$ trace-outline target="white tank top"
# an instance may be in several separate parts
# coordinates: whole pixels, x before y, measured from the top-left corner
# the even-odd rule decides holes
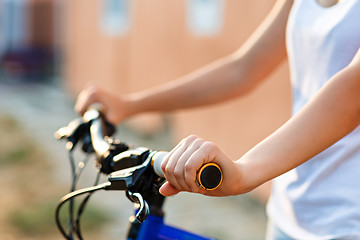
[[[280,176],[273,181],[273,187],[267,210],[269,217],[279,229],[294,239],[360,239],[360,126],[351,133],[326,150],[300,166]],[[293,115],[303,107],[334,74],[348,65],[360,47],[360,0],[344,0],[334,6],[327,8],[321,7],[316,0],[295,0],[289,17],[287,29],[287,45],[290,67],[293,96]]]

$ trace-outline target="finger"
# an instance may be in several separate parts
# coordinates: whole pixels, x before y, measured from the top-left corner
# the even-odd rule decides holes
[[[188,163],[190,162],[188,161],[201,161],[202,163],[202,159],[190,158],[199,148],[204,140],[197,138],[193,140],[192,141],[183,153],[179,158],[179,159],[174,170],[174,175],[177,179],[178,183],[180,184],[182,188],[186,190],[186,191],[197,192],[196,183],[196,173],[197,169],[191,168],[187,168],[192,165]],[[188,174],[185,173],[188,172]]]
[[[78,114],[83,115],[86,111],[88,107],[91,103],[95,101],[94,96],[94,91],[92,87],[88,88],[87,88],[80,92],[80,94],[79,94],[75,105],[75,109]]]
[[[184,140],[184,138],[182,141],[171,150],[162,162],[161,165],[161,169],[165,176],[166,176],[166,172],[168,169],[167,170],[167,165],[169,161],[169,160],[174,152],[179,148]]]
[[[175,187],[179,190],[185,190],[184,188],[179,181],[181,177],[181,173],[180,175],[178,171],[175,176],[175,167],[176,167],[181,156],[182,156],[186,149],[186,145],[183,140],[182,143],[178,145],[178,146],[170,155],[167,163],[165,169],[165,176],[168,182],[170,182],[171,185]]]
[[[188,158],[191,154],[191,149],[189,153],[189,148],[198,137],[192,135],[182,140],[170,153],[168,157],[167,162],[162,165],[165,176],[168,181],[175,187],[179,190],[184,191],[191,191],[191,189],[186,183],[184,177],[184,172],[183,168]]]
[[[159,190],[160,194],[162,194],[164,196],[172,196],[180,192],[179,190],[178,190],[174,187],[168,182],[165,182],[161,187]]]
[[[198,185],[193,179],[195,179],[196,181],[197,175],[197,171],[205,164],[211,162],[213,162],[216,154],[217,148],[216,150],[216,145],[210,142],[202,142],[200,147],[190,156],[188,161],[186,165],[185,166],[185,173],[186,184],[188,184],[194,192],[203,193],[206,191]]]
[[[87,86],[83,91],[81,91],[78,97],[77,102],[75,108],[79,114],[83,115],[88,109],[89,106],[94,103],[99,101],[99,94],[101,90],[98,86],[92,84],[92,85]]]

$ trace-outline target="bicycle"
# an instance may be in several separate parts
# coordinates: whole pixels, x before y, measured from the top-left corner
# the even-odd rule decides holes
[[[80,226],[80,218],[92,194],[99,190],[117,190],[125,191],[128,199],[136,204],[134,216],[130,218],[130,227],[127,236],[128,240],[176,239],[208,240],[214,238],[203,236],[166,224],[164,220],[165,216],[163,209],[165,198],[158,192],[159,188],[165,180],[164,175],[161,170],[161,163],[167,153],[148,149],[143,147],[132,149],[125,143],[111,137],[115,131],[115,127],[106,121],[104,115],[97,108],[90,108],[82,118],[78,118],[70,122],[68,126],[59,129],[55,134],[56,138],[67,140],[66,147],[69,153],[72,172],[72,180],[71,191],[60,200],[55,212],[56,224],[61,234],[67,239],[72,240],[76,238],[83,239]],[[209,162],[200,168],[197,175],[197,182],[202,188],[210,190],[218,188],[222,181],[222,172],[218,165]],[[88,156],[96,154],[98,174],[94,186],[76,190],[76,185],[84,166],[88,161]],[[76,170],[72,152],[79,143],[82,149],[87,155]],[[62,226],[59,215],[61,208],[69,201],[68,232]],[[75,216],[74,198],[84,194],[88,194],[79,205],[76,217]],[[101,173],[107,175],[107,182],[99,184],[99,177]]]

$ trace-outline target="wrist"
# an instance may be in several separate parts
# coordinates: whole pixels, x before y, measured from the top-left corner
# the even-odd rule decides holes
[[[256,165],[254,162],[249,161],[245,161],[241,157],[236,163],[238,167],[240,173],[239,174],[241,177],[237,189],[238,194],[242,194],[250,192],[261,185],[267,181],[263,176],[263,172],[261,167]]]
[[[116,125],[118,124],[127,118],[133,115],[134,115],[133,106],[132,108],[133,103],[132,102],[126,95],[118,96],[113,95],[112,97],[106,96],[103,100],[106,104],[105,114],[109,121],[114,124]]]
[[[143,97],[141,93],[134,93],[132,94],[126,95],[124,98],[124,102],[126,103],[128,116],[132,116],[137,114],[140,113],[151,111],[153,109],[148,109],[147,102],[148,104],[148,100]]]
[[[238,195],[247,193],[257,187],[252,183],[251,178],[251,174],[249,173],[246,165],[239,161],[234,161],[233,164],[225,166],[221,166],[223,171],[224,177],[222,185],[223,185],[222,191],[223,191],[225,196],[232,195]]]
[[[132,116],[138,113],[139,112],[138,107],[138,102],[136,98],[131,94],[127,95],[125,95],[121,96],[121,98],[120,102],[122,102],[124,111],[124,117],[127,118]]]

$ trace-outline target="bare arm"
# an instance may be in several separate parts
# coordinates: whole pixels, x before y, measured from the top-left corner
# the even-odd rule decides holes
[[[190,136],[182,141],[171,151],[162,165],[162,169],[168,181],[160,190],[163,195],[172,195],[182,191],[199,192],[203,194],[218,196],[239,194],[247,192],[303,163],[324,150],[349,133],[360,124],[360,49],[351,64],[334,76],[304,108],[275,132],[257,145],[237,161],[231,161],[216,145],[195,136]],[[223,169],[224,177],[222,185],[214,191],[206,191],[199,188],[194,181],[197,169],[207,162],[217,163]]]
[[[297,114],[273,134],[256,146],[239,160],[238,164],[244,167],[244,175],[252,174],[251,178],[244,177],[244,179],[252,179],[252,182],[246,184],[252,188],[259,185],[296,167],[324,150],[349,133],[360,124],[360,49],[351,64],[334,76],[308,104]],[[262,169],[260,172],[254,169]]]
[[[205,105],[224,101],[239,96],[248,92],[256,86],[284,60],[286,56],[285,43],[285,31],[287,19],[292,4],[292,0],[278,0],[274,7],[267,17],[245,44],[234,53],[179,79],[151,89],[126,96],[117,96],[113,94],[106,93],[103,89],[96,88],[86,89],[82,95],[86,97],[79,98],[76,108],[78,112],[83,113],[89,105],[95,101],[103,103],[108,109],[112,110],[110,122],[119,123],[122,119],[141,112],[156,111],[169,111],[182,108],[187,108]]]

